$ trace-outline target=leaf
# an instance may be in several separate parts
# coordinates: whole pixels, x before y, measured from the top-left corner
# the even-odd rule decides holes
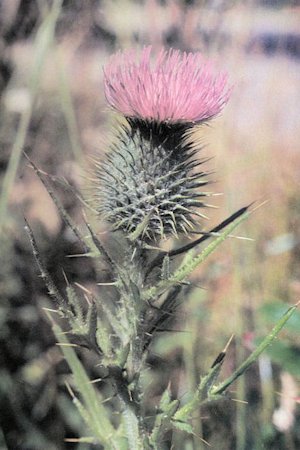
[[[48,193],[56,207],[59,213],[61,218],[65,223],[72,231],[82,245],[84,249],[85,253],[89,252],[90,250],[86,239],[64,207],[58,196],[54,192],[51,184],[40,169],[34,164],[26,153],[23,154],[29,162],[33,169],[36,174]]]
[[[162,412],[156,414],[154,426],[150,437],[150,441],[154,446],[155,449],[159,449],[158,445],[163,436],[171,427],[171,418],[175,413],[177,409],[179,404],[179,400],[172,400],[171,402],[170,395],[167,389],[164,393],[161,399],[160,406]]]
[[[79,299],[73,286],[69,285],[66,288],[66,290],[68,301],[71,306],[73,306],[75,314],[76,314],[76,319],[80,325],[84,324],[84,318],[83,311],[80,299]]]
[[[230,339],[227,345],[224,350],[220,353],[214,362],[208,373],[203,377],[202,377],[199,385],[191,400],[179,409],[174,416],[174,419],[181,422],[186,422],[190,418],[192,413],[204,402],[208,400],[218,399],[210,394],[214,383],[217,379],[221,370],[226,354],[226,349],[229,344],[231,340]]]
[[[62,344],[61,349],[73,374],[75,385],[80,394],[82,400],[83,408],[77,402],[77,406],[83,415],[83,418],[88,421],[89,426],[95,437],[106,449],[111,449],[118,450],[118,445],[115,438],[116,431],[110,421],[107,410],[102,404],[103,400],[90,381],[82,364],[76,354],[73,347],[66,345],[69,343],[65,334],[63,334],[61,329],[55,322],[53,325],[53,330],[58,341]]]
[[[175,272],[171,277],[166,280],[161,280],[157,285],[152,287],[148,289],[144,292],[144,300],[150,300],[158,295],[162,293],[167,289],[173,286],[186,280],[186,279],[196,268],[199,265],[222,243],[233,230],[245,220],[249,217],[250,212],[246,210],[244,213],[233,222],[228,225],[225,230],[206,247],[202,252],[191,259],[189,258],[183,262],[179,268]]]
[[[183,422],[175,420],[173,422],[172,420],[172,425],[176,428],[181,431],[183,431],[189,434],[194,434],[193,428],[190,423],[184,422]]]
[[[164,412],[169,405],[171,401],[171,397],[170,393],[169,388],[167,388],[162,395],[161,398],[159,405],[159,410],[163,412]]]
[[[219,385],[212,389],[210,393],[213,396],[221,394],[240,376],[247,370],[250,365],[254,363],[261,354],[268,348],[269,348],[272,343],[286,323],[295,312],[300,302],[288,308],[282,316],[277,322],[271,331],[262,341],[258,346],[242,364],[238,367],[234,373],[223,382]]]

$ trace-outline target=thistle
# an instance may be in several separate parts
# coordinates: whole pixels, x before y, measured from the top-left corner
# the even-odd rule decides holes
[[[128,124],[120,128],[105,161],[97,166],[96,175],[100,183],[95,196],[95,206],[101,216],[113,225],[113,230],[121,230],[133,240],[144,239],[150,243],[170,234],[177,236],[181,233],[188,234],[197,224],[196,217],[205,217],[202,211],[206,204],[203,199],[210,194],[202,189],[208,184],[207,173],[201,170],[202,161],[196,158],[198,149],[186,140],[186,132],[196,124],[205,122],[218,114],[228,99],[230,90],[227,86],[227,77],[225,73],[214,74],[210,63],[206,62],[200,54],[184,53],[175,50],[161,51],[155,61],[151,62],[151,47],[145,47],[142,52],[138,63],[135,54],[131,51],[114,55],[104,69],[105,91],[107,100],[111,107],[125,115]]]
[[[175,429],[194,434],[190,421],[193,414],[202,404],[221,399],[226,390],[249,366],[275,338],[297,306],[291,307],[277,323],[272,331],[234,373],[221,383],[217,383],[226,353],[227,346],[215,359],[207,375],[201,378],[196,390],[185,403],[178,399],[173,399],[168,388],[163,393],[150,423],[146,418],[147,400],[141,381],[141,374],[146,367],[151,343],[158,331],[164,331],[169,318],[175,313],[185,295],[189,275],[251,214],[248,206],[242,208],[194,241],[167,252],[159,248],[160,239],[165,236],[187,233],[198,224],[196,217],[201,216],[207,192],[201,190],[208,182],[205,171],[200,170],[204,160],[197,160],[197,149],[186,140],[186,133],[196,124],[209,120],[221,111],[229,96],[225,74],[213,74],[211,65],[203,60],[200,54],[187,54],[172,50],[160,52],[156,61],[150,64],[151,47],[142,50],[140,62],[136,62],[134,52],[114,55],[105,69],[105,93],[110,105],[124,115],[126,124],[118,127],[114,142],[104,161],[97,164],[96,170],[95,201],[98,215],[109,223],[109,238],[104,246],[88,223],[89,239],[79,231],[47,183],[42,172],[33,165],[34,170],[48,189],[63,219],[83,245],[86,253],[100,258],[106,265],[110,281],[99,295],[84,289],[84,295],[89,307],[82,308],[80,293],[72,286],[68,286],[65,293],[60,292],[42,260],[30,226],[26,225],[35,258],[50,295],[57,304],[59,314],[68,321],[68,333],[63,333],[56,322],[53,328],[74,377],[74,383],[80,399],[70,390],[74,403],[88,426],[92,436],[85,437],[81,442],[96,443],[106,450],[162,450],[166,432]],[[88,348],[99,359],[99,379],[105,378],[117,400],[108,407],[102,396],[89,381],[86,373],[72,346]],[[181,254],[187,255],[175,270],[171,261]],[[197,248],[210,238],[210,244],[197,253]],[[111,407],[116,409],[120,420],[112,419]]]

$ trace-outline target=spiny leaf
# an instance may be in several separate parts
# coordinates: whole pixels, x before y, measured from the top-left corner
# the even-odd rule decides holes
[[[205,401],[210,399],[210,394],[211,388],[213,384],[219,375],[224,359],[226,352],[225,350],[219,354],[217,358],[214,362],[208,374],[202,377],[199,385],[192,399],[179,409],[174,416],[174,420],[177,421],[184,422],[190,419],[192,413]]]
[[[224,392],[227,388],[230,385],[240,376],[247,370],[250,365],[254,363],[261,354],[272,342],[277,336],[285,324],[294,313],[299,305],[300,301],[298,303],[290,307],[275,325],[272,330],[269,334],[258,346],[251,354],[238,368],[234,373],[218,386],[212,389],[211,392],[212,395],[218,395]]]
[[[156,415],[154,426],[150,437],[150,441],[154,446],[155,449],[159,449],[158,445],[161,440],[163,436],[171,427],[171,419],[174,415],[179,405],[179,400],[173,400],[172,402],[169,395],[166,390],[161,400],[160,405],[160,409],[162,412]]]
[[[24,154],[26,158],[27,158],[35,172],[44,186],[59,212],[62,219],[68,227],[72,230],[74,234],[82,245],[83,245],[85,252],[89,252],[90,249],[86,241],[86,239],[65,209],[62,204],[60,200],[54,192],[48,180],[44,177],[42,172],[31,160],[25,152]]]
[[[193,428],[192,425],[186,422],[184,422],[173,420],[172,423],[172,425],[176,428],[181,431],[183,431],[189,434],[194,434]]]
[[[166,410],[169,405],[171,401],[171,398],[169,386],[164,392],[161,397],[159,405],[159,410],[163,412]]]
[[[160,252],[154,260],[150,264],[147,270],[146,275],[147,276],[151,273],[154,268],[160,265],[162,261],[166,254],[171,258],[187,252],[192,249],[199,245],[209,238],[214,237],[214,233],[217,233],[226,227],[237,219],[244,214],[248,210],[251,205],[242,208],[237,211],[218,225],[208,232],[203,234],[200,238],[188,244],[176,249],[172,250],[168,252]]]
[[[69,304],[73,306],[74,311],[76,315],[76,319],[80,325],[84,323],[84,316],[82,307],[81,302],[76,293],[75,289],[70,285],[66,286],[66,291]]]
[[[92,302],[88,309],[87,318],[86,318],[88,330],[88,337],[91,342],[95,347],[99,349],[99,345],[98,347],[96,336],[97,328],[98,321],[97,323],[97,313],[98,315],[96,303]]]
[[[99,239],[95,234],[92,229],[89,223],[87,222],[86,221],[86,225],[90,233],[92,240],[94,243],[101,256],[103,256],[108,265],[114,270],[116,268],[116,264],[115,263],[103,245]]]
[[[163,280],[159,282],[157,286],[150,288],[144,292],[144,299],[149,300],[155,297],[163,292],[167,289],[173,286],[186,280],[187,277],[193,272],[195,268],[205,260],[226,238],[235,228],[248,218],[250,213],[246,210],[240,217],[226,227],[222,234],[216,238],[198,255],[194,257],[188,262],[184,262],[174,274],[167,280]]]
[[[25,225],[25,230],[29,238],[33,253],[33,254],[42,277],[47,287],[49,294],[56,302],[61,309],[62,312],[69,317],[71,317],[66,300],[59,291],[51,277],[40,255],[34,236],[33,232],[26,219],[24,217]]]
[[[66,335],[62,333],[61,329],[55,322],[53,325],[53,330],[59,343],[63,344],[61,349],[73,373],[75,385],[83,400],[84,408],[87,412],[88,423],[94,435],[104,447],[118,450],[118,445],[115,438],[115,430],[109,418],[107,409],[102,405],[102,401],[100,393],[96,391],[93,385],[91,384],[83,366],[72,347],[66,345],[68,342]]]

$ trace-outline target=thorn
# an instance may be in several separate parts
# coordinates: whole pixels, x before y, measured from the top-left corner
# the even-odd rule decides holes
[[[85,292],[90,295],[92,295],[92,292],[82,285],[80,283],[76,282],[74,284],[79,287],[79,288]]]
[[[100,367],[104,368],[104,367],[103,363],[99,363],[94,366],[95,367]]]
[[[89,253],[83,253],[81,254],[72,254],[64,256],[67,258],[84,257],[88,257],[89,255]]]
[[[185,330],[175,329],[162,329],[156,328],[155,332],[168,332],[173,333],[171,332],[180,333],[193,333],[189,330]]]
[[[79,443],[88,442],[96,444],[93,437],[85,437],[83,438],[66,438],[65,437],[64,442],[71,443]]]
[[[65,281],[68,287],[70,284],[68,280],[65,272],[63,268],[62,271],[62,273],[64,277]]]
[[[115,281],[113,282],[104,282],[96,283],[96,285],[103,286],[112,286],[117,285],[117,282]]]
[[[231,400],[237,402],[237,403],[248,404],[248,401],[241,400],[233,398],[231,398]]]
[[[208,195],[209,193],[209,196],[222,196],[225,194],[223,193],[215,193],[211,192],[211,194],[209,191]]]
[[[147,244],[143,244],[145,245],[143,247],[150,250],[156,250],[161,251],[161,248],[159,247]]]
[[[218,363],[218,365],[222,365],[224,361],[224,359],[226,355],[227,350],[234,336],[235,335],[231,335],[231,336],[224,348],[218,355],[212,365],[211,368],[214,368]]]
[[[234,337],[234,334],[232,334],[224,348],[223,351],[225,353],[227,352],[228,348],[230,345]]]
[[[55,345],[63,347],[80,347],[76,344],[70,343],[56,343]]]
[[[195,435],[197,437],[205,444],[210,447],[211,447],[211,444],[207,441],[199,436]]]
[[[70,331],[66,331],[57,333],[56,334],[60,336],[67,335],[74,332],[74,330],[68,330]]]
[[[209,288],[200,285],[200,284],[193,282],[190,281],[190,285],[199,289],[207,291],[208,289]]]
[[[220,207],[215,205],[206,203],[202,203],[202,207],[214,209],[220,209]],[[210,196],[211,195],[210,193],[206,193],[206,196]]]
[[[110,397],[102,401],[101,404],[108,403],[106,402],[110,401],[113,397],[114,396]]]
[[[211,447],[211,444],[204,439],[200,436],[195,433],[192,433],[193,435],[199,439],[205,444],[210,447]]]
[[[69,393],[73,400],[74,399],[76,398],[74,393],[72,389],[71,388],[70,384],[66,381],[65,380],[65,385]]]
[[[84,294],[84,298],[86,301],[89,307],[90,306],[92,305],[92,303],[86,294]]]
[[[42,309],[47,312],[55,313],[60,314],[60,311],[57,310],[44,307]]]
[[[135,256],[137,249],[137,247],[135,247],[132,253],[131,258],[131,262],[132,262]]]
[[[92,380],[87,383],[88,384],[92,384],[103,381],[103,378],[98,378],[93,380]]]

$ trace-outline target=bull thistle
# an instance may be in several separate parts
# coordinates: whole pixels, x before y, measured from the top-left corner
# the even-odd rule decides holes
[[[204,403],[222,398],[228,386],[248,368],[277,335],[296,307],[291,307],[275,326],[271,333],[249,357],[226,381],[216,385],[227,349],[218,355],[208,374],[201,379],[197,389],[186,403],[172,397],[167,387],[150,421],[145,416],[147,400],[141,382],[141,373],[148,367],[147,358],[157,332],[162,331],[182,301],[191,272],[213,252],[251,212],[249,207],[243,207],[208,232],[200,231],[201,237],[167,252],[159,248],[162,238],[182,235],[192,237],[191,230],[202,227],[203,209],[207,206],[205,200],[210,193],[203,190],[209,181],[206,171],[202,169],[205,160],[197,158],[197,144],[185,138],[194,127],[211,119],[221,112],[230,95],[226,73],[215,73],[211,64],[198,53],[182,53],[177,50],[161,50],[156,58],[152,58],[152,47],[145,47],[138,58],[134,50],[113,55],[104,70],[105,94],[109,105],[124,116],[123,124],[117,126],[114,141],[104,160],[96,164],[93,191],[93,204],[99,218],[108,224],[109,237],[104,245],[90,225],[86,223],[90,236],[88,241],[81,233],[55,196],[52,189],[48,189],[63,218],[82,243],[88,254],[96,255],[104,261],[110,274],[110,283],[99,291],[84,293],[90,307],[83,309],[79,291],[69,284],[65,294],[59,291],[42,261],[31,228],[25,224],[40,271],[60,313],[69,322],[68,333],[61,333],[61,327],[55,322],[54,331],[74,377],[74,383],[79,399],[69,387],[75,403],[87,424],[91,436],[82,438],[82,442],[91,442],[107,450],[159,450],[171,447],[164,443],[167,432],[176,428],[192,434],[193,429],[190,423],[191,415]],[[111,407],[117,403],[103,402],[103,395],[89,382],[87,374],[74,349],[73,344],[87,348],[99,358],[99,376],[105,376],[118,400],[119,419],[112,415]],[[176,269],[172,269],[172,262],[179,254],[188,254]],[[36,172],[47,187],[43,173],[33,165]],[[196,252],[207,239],[211,241],[208,246]]]
[[[151,47],[145,47],[142,52],[140,62],[136,62],[136,54],[132,51],[117,54],[111,58],[104,71],[105,93],[110,106],[124,115],[128,123],[119,130],[116,141],[104,163],[100,164],[97,174],[102,186],[98,197],[98,209],[101,216],[113,224],[114,229],[120,229],[125,233],[138,239],[152,242],[169,235],[187,234],[196,225],[195,216],[204,217],[200,210],[205,207],[204,198],[209,194],[201,189],[208,183],[206,172],[192,169],[201,168],[202,161],[196,158],[198,150],[185,140],[186,132],[196,124],[207,121],[219,113],[229,97],[229,90],[226,83],[228,76],[224,73],[215,75],[210,64],[199,54],[184,53],[174,50],[165,51],[161,50],[156,60],[151,64]]]

